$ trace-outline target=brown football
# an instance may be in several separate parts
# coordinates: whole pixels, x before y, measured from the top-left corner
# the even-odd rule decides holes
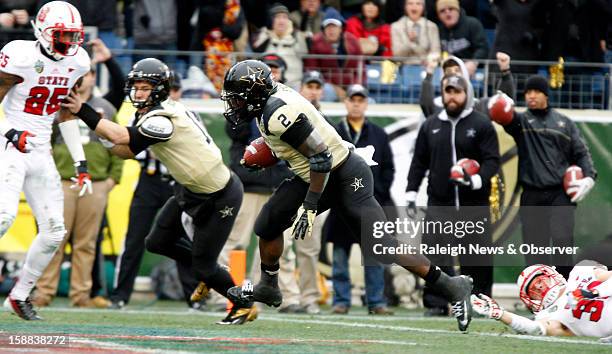
[[[258,166],[264,168],[272,166],[278,162],[278,160],[264,140],[263,137],[259,137],[250,143],[245,149],[243,157],[245,165],[250,166]]]
[[[577,180],[584,178],[583,172],[581,168],[580,167],[575,165],[571,165],[571,166],[567,168],[564,174],[563,181],[563,185],[564,189],[568,195],[572,198],[574,197],[575,192],[571,193],[568,193],[568,189],[570,188],[570,183],[571,183]]]
[[[505,111],[506,104],[506,100],[500,96],[493,104],[489,110],[489,115],[492,120],[501,125],[507,125],[511,123],[513,118],[514,110],[513,106],[509,111]]]

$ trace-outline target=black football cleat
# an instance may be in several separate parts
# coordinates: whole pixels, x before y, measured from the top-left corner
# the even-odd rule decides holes
[[[472,310],[470,297],[473,287],[473,278],[462,275],[460,276],[451,277],[452,286],[454,295],[451,304],[451,311],[453,315],[457,320],[459,330],[466,333],[472,318]]]
[[[227,293],[227,298],[235,304],[235,305],[243,308],[250,307],[254,301],[263,303],[269,306],[278,307],[282,304],[282,295],[279,288],[269,284],[264,284],[260,281],[254,288],[251,282],[247,281],[240,287],[236,286],[229,289]]]
[[[233,303],[235,308],[250,308],[253,304],[253,284],[249,281],[245,281],[242,286],[235,286],[227,290],[227,298]]]
[[[23,301],[12,298],[9,294],[6,299],[3,306],[17,315],[21,318],[25,320],[43,320],[37,313],[34,309],[29,297]]]
[[[226,317],[222,320],[217,322],[217,324],[222,325],[241,325],[245,323],[250,321],[254,321],[258,316],[258,311],[256,306],[252,305],[251,307],[243,308],[234,305]]]

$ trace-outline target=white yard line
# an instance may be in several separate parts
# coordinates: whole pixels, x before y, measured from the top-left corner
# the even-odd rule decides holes
[[[342,321],[325,320],[333,316],[325,316],[320,319],[315,319],[310,316],[304,316],[301,318],[291,318],[287,315],[275,314],[261,314],[260,319],[280,322],[284,322],[306,324],[319,324],[353,328],[366,328],[423,333],[433,333],[455,335],[465,335],[456,331],[437,329],[432,329],[404,326]],[[473,335],[489,337],[504,337],[522,340],[572,344],[603,345],[607,344],[587,340],[555,337],[532,336],[513,334],[505,334],[486,332],[471,332],[466,335]],[[154,314],[179,316],[192,315],[196,315],[211,317],[221,317],[224,315],[219,312],[199,312],[156,310],[134,310],[125,309],[111,311],[116,313],[135,314]],[[45,307],[44,312],[64,312],[89,313],[93,312],[106,313],[110,312],[111,310],[99,309],[46,308]],[[362,316],[368,320],[383,321],[400,320],[404,319],[409,320],[431,320],[431,318],[402,316],[388,317]],[[360,318],[360,316],[347,315],[349,316],[339,318],[353,319]],[[440,318],[441,321],[455,321],[452,319]],[[333,315],[334,319],[338,317]]]

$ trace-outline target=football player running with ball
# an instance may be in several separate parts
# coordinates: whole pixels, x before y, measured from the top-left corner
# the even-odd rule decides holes
[[[102,118],[75,93],[71,93],[64,106],[81,119],[97,134],[108,141],[107,146],[113,154],[126,159],[131,158],[148,147],[165,166],[176,182],[174,196],[169,199],[159,213],[152,229],[144,242],[149,251],[167,256],[193,269],[195,277],[200,281],[199,293],[205,293],[210,287],[224,296],[234,283],[228,271],[217,263],[217,259],[229,235],[242,202],[243,189],[240,180],[224,165],[220,151],[197,116],[182,104],[168,98],[170,89],[170,71],[164,63],[154,58],[146,58],[137,62],[127,76],[126,93],[137,111],[132,126],[126,127]],[[234,305],[227,317],[218,324],[239,324],[256,319],[256,308],[250,303],[241,303],[241,307]],[[181,218],[183,211],[193,219],[193,241],[188,240],[184,235]]]
[[[25,263],[17,282],[4,302],[4,307],[26,320],[40,320],[30,301],[30,293],[64,238],[66,233],[63,216],[63,193],[60,176],[52,156],[50,139],[54,120],[59,119],[59,128],[76,166],[75,188],[80,188],[80,196],[93,191],[81,141],[77,120],[66,120],[71,114],[59,105],[81,77],[90,70],[90,58],[80,45],[83,41],[83,26],[80,15],[75,7],[63,1],[53,1],[42,6],[33,22],[35,41],[19,40],[12,41],[5,45],[0,53],[0,97],[6,118],[0,122],[0,207],[0,238],[6,233],[16,218],[20,195],[22,189],[37,221],[38,232],[27,253]]]
[[[602,265],[592,261],[582,261],[573,268],[567,281],[552,267],[540,264],[531,266],[522,271],[517,282],[520,293],[520,298],[530,311],[535,314],[535,321],[504,310],[496,301],[482,294],[478,295],[472,295],[472,306],[476,312],[486,317],[498,320],[509,326],[519,333],[524,334],[550,336],[584,336],[599,337],[604,343],[612,343],[612,272]]]
[[[315,215],[334,207],[358,236],[362,234],[361,225],[372,225],[377,221],[387,221],[384,212],[373,196],[373,178],[370,168],[362,158],[349,150],[335,130],[312,105],[298,93],[284,85],[273,81],[270,68],[260,61],[246,60],[236,64],[226,73],[222,95],[226,105],[225,118],[234,125],[248,124],[254,119],[263,138],[277,157],[286,161],[296,176],[282,182],[257,217],[255,232],[259,238],[262,273],[260,282],[253,287],[250,283],[230,289],[228,293],[230,299],[236,303],[248,304],[252,300],[278,307],[283,299],[278,286],[279,259],[283,250],[283,231],[292,226],[293,238],[302,239],[310,236]],[[469,297],[472,288],[471,279],[464,277],[450,277],[422,256],[402,255],[379,260],[385,263],[395,262],[424,279],[443,294],[453,305],[453,311],[459,323],[460,330],[466,331],[471,318]],[[366,253],[373,239],[371,234],[362,236],[361,244]],[[390,236],[376,241],[394,245],[397,241]]]

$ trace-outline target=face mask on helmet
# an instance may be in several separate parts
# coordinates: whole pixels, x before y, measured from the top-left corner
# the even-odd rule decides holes
[[[271,69],[267,65],[262,62],[254,60],[247,60],[235,64],[226,74],[221,95],[221,99],[225,102],[225,111],[224,115],[226,119],[235,126],[250,121],[261,113],[270,95],[274,93],[276,89],[276,84],[272,79]]]
[[[517,282],[520,290],[520,298],[529,310],[534,313],[544,310],[550,306],[558,299],[566,285],[566,281],[561,274],[557,272],[554,268],[544,265],[536,265],[526,268],[521,274]]]
[[[83,43],[83,32],[78,30],[70,29],[52,29],[51,34],[52,41],[51,42],[53,51],[64,56],[68,56],[75,55],[77,51],[79,46]]]

